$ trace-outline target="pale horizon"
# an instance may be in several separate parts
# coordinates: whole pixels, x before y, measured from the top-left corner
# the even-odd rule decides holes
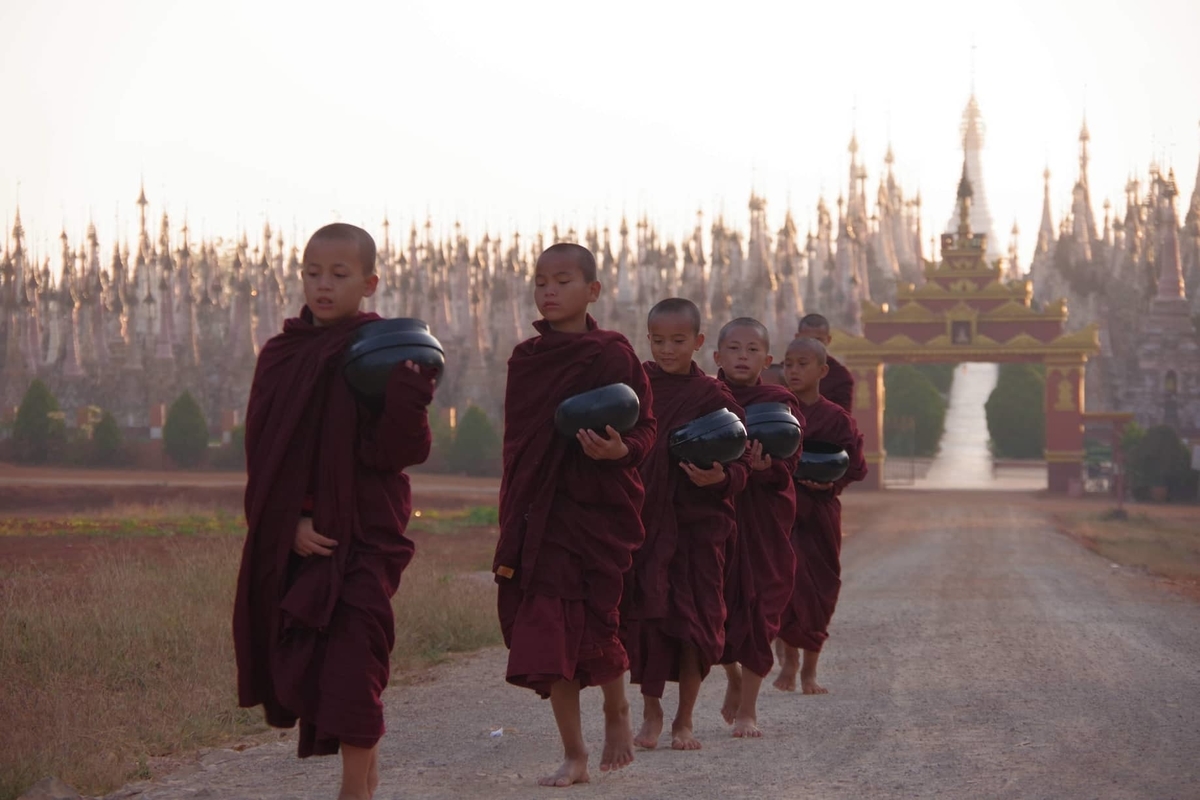
[[[1200,28],[1200,3],[1160,0],[1135,11],[1118,6],[1106,13],[1087,2],[923,3],[919,9],[874,1],[851,8],[753,2],[732,11],[718,4],[613,2],[586,7],[545,2],[342,4],[335,13],[317,3],[192,3],[124,0],[104,5],[61,1],[0,8],[7,117],[1,136],[0,205],[8,235],[18,196],[28,247],[58,266],[62,228],[77,247],[90,217],[106,250],[136,231],[138,181],[144,178],[153,234],[165,208],[176,240],[186,212],[193,239],[248,233],[253,243],[267,219],[289,242],[335,217],[377,231],[386,212],[395,238],[430,215],[436,230],[449,233],[457,220],[471,236],[534,232],[555,222],[578,229],[646,216],[672,241],[690,233],[698,208],[744,231],[751,189],[766,198],[770,226],[778,230],[789,207],[802,234],[815,223],[818,197],[836,214],[837,195],[847,191],[848,141],[856,134],[872,207],[889,143],[895,152],[895,173],[908,198],[921,191],[924,245],[946,225],[961,167],[960,116],[974,87],[987,130],[982,172],[1000,250],[1006,251],[1014,220],[1020,227],[1020,264],[1027,269],[1042,209],[1042,169],[1051,169],[1051,207],[1056,225],[1068,208],[1078,172],[1078,133],[1085,114],[1091,135],[1089,177],[1094,212],[1101,223],[1105,198],[1123,215],[1126,179],[1145,177],[1152,161],[1176,171],[1184,214],[1200,164],[1200,52],[1190,40]]]

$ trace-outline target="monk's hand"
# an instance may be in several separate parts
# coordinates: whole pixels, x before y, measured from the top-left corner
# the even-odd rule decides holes
[[[409,360],[404,362],[404,366],[418,374],[423,374],[420,366]],[[429,377],[431,385],[436,387],[437,383],[436,378]]]
[[[726,476],[722,463],[714,461],[712,467],[708,469],[701,468],[686,462],[681,462],[680,465],[695,485],[701,487],[710,486],[722,483]]]
[[[595,460],[620,460],[630,453],[628,447],[623,441],[619,433],[611,426],[606,426],[607,439],[589,429],[582,429],[576,433],[576,437],[586,455]]]
[[[337,544],[336,540],[330,539],[321,535],[314,530],[312,519],[308,517],[301,517],[297,530],[293,547],[293,551],[303,557],[314,555],[330,556]]]
[[[831,491],[834,487],[834,483],[821,483],[805,480],[798,480],[797,483],[804,487],[814,491]]]
[[[772,463],[770,455],[763,453],[763,444],[755,439],[752,443],[749,449],[750,455],[750,466],[752,470],[761,471],[769,469]]]

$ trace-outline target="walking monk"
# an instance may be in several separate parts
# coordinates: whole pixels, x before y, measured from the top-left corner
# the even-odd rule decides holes
[[[505,643],[510,649],[506,680],[549,698],[564,747],[564,761],[557,771],[538,780],[541,785],[563,787],[589,780],[588,755],[581,723],[580,694],[583,687],[600,686],[604,696],[605,734],[600,770],[620,769],[633,761],[632,731],[624,681],[629,659],[619,639],[619,610],[625,574],[645,536],[640,518],[644,493],[637,467],[654,443],[655,429],[649,383],[633,348],[621,333],[599,329],[587,309],[601,291],[594,254],[577,244],[557,243],[542,253],[536,263],[534,300],[543,318],[534,323],[538,335],[516,346],[510,359],[506,392],[499,538],[493,568],[498,586],[498,611]],[[619,382],[631,386],[640,398],[641,410],[636,426],[622,435],[609,426],[604,436],[582,429],[572,440],[557,433],[552,420],[561,401],[591,389]]]
[[[725,385],[701,372],[692,357],[704,344],[699,308],[689,300],[673,298],[658,302],[649,312],[648,325],[653,361],[644,364],[653,391],[655,416],[661,435],[640,469],[646,488],[644,516],[646,543],[635,555],[623,618],[625,643],[630,652],[632,682],[640,685],[644,704],[642,728],[635,739],[637,746],[655,748],[665,723],[661,700],[667,681],[679,682],[679,707],[671,728],[673,750],[696,750],[702,747],[694,735],[693,713],[702,680],[723,654],[725,613],[723,590],[726,548],[736,528],[733,498],[745,487],[749,470],[748,458],[729,464],[696,465],[676,462],[669,453],[669,432],[705,414],[727,408],[742,417],[742,411]]]
[[[853,397],[855,381],[851,372],[835,358],[827,355],[828,373],[821,382],[821,395],[852,414]],[[819,314],[807,314],[799,322],[796,338],[814,338],[828,348],[831,341],[831,328],[827,318]]]
[[[409,481],[400,470],[425,461],[431,443],[426,411],[435,383],[410,363],[397,366],[390,375],[382,410],[375,413],[357,402],[340,371],[340,359],[358,327],[380,317],[359,312],[361,302],[376,291],[375,244],[365,230],[341,223],[319,229],[305,246],[303,265],[304,308],[260,352],[251,390],[245,428],[248,479],[244,505],[248,526],[238,581],[233,622],[240,706],[263,704],[268,724],[288,729],[300,721],[298,756],[342,754],[341,800],[367,800],[378,786],[377,743],[385,731],[381,694],[390,676],[389,655],[395,640],[391,601],[415,547],[404,535],[411,508]]]
[[[728,682],[722,714],[735,737],[759,738],[762,734],[757,725],[756,705],[761,683],[774,666],[771,644],[778,634],[784,610],[792,596],[795,562],[790,536],[796,516],[796,496],[792,476],[801,452],[786,459],[775,459],[763,453],[762,443],[751,442],[751,470],[747,488],[737,499],[737,531],[730,552],[725,591],[727,609],[725,663]],[[804,428],[804,418],[795,395],[783,387],[766,383],[761,377],[771,361],[769,335],[760,321],[740,317],[722,327],[714,358],[736,401],[744,408],[761,402],[786,404]]]
[[[803,694],[827,693],[816,681],[818,660],[837,601],[840,588],[841,507],[839,495],[846,486],[865,477],[867,469],[862,452],[863,440],[850,414],[820,394],[820,382],[828,370],[825,346],[815,338],[799,337],[790,342],[785,358],[784,367],[789,386],[798,399],[806,423],[805,440],[827,442],[845,449],[851,461],[844,476],[835,483],[821,484],[804,481],[797,481],[797,507],[791,542],[796,555],[794,590],[783,619],[779,637],[784,642],[781,671],[774,685],[780,690],[795,691],[798,669]],[[799,650],[803,650],[803,665],[800,664]]]

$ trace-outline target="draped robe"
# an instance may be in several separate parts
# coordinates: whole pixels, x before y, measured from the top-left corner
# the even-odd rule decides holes
[[[686,642],[696,647],[703,675],[720,659],[724,648],[725,601],[723,592],[726,548],[736,529],[734,498],[745,487],[749,473],[748,456],[725,466],[726,478],[721,484],[698,488],[669,453],[669,432],[705,414],[727,407],[740,417],[745,416],[724,383],[705,375],[693,362],[687,375],[668,374],[651,361],[644,364],[654,396],[654,412],[661,434],[640,469],[647,493],[643,516],[647,541],[635,555],[626,599],[624,639],[630,652],[632,682],[640,684],[643,695],[661,698],[667,681],[678,681],[681,645]]]
[[[829,370],[827,375],[820,381],[820,395],[852,414],[855,381],[851,371],[839,361],[831,356],[827,356],[827,363]]]
[[[849,469],[830,491],[818,491],[796,484],[797,511],[791,539],[796,558],[795,580],[791,599],[784,613],[779,637],[791,646],[818,653],[828,637],[828,628],[840,593],[841,493],[850,483],[861,480],[868,474],[862,451],[863,439],[850,415],[828,399],[821,397],[812,405],[800,403],[807,425],[804,438],[809,442],[820,441],[835,444],[845,449],[850,458]]]
[[[582,686],[603,685],[621,676],[628,668],[628,659],[618,635],[624,576],[645,536],[640,517],[644,493],[637,467],[654,442],[656,429],[648,380],[632,347],[621,333],[600,329],[589,315],[586,333],[555,332],[544,319],[534,323],[539,335],[516,346],[509,361],[500,499],[500,536],[493,565],[498,585],[498,611],[505,643],[510,649],[506,680],[546,697],[557,680],[577,681]],[[553,423],[554,411],[563,400],[591,389],[618,382],[632,386],[642,405],[636,427],[621,435],[630,452],[618,461],[596,461],[585,455],[577,441],[557,433]]]
[[[729,549],[725,596],[727,608],[725,663],[738,663],[762,678],[769,673],[774,663],[771,643],[778,634],[782,615],[792,596],[796,561],[791,541],[791,531],[796,518],[796,491],[792,476],[802,453],[798,452],[787,459],[773,458],[770,468],[759,471],[752,470],[745,491],[736,499],[737,531]],[[805,418],[794,395],[784,387],[760,383],[752,386],[729,385],[734,398],[743,408],[760,403],[784,403],[797,418],[806,433]]]
[[[409,482],[400,470],[425,461],[431,444],[426,408],[433,395],[430,378],[399,365],[390,375],[383,410],[374,413],[358,402],[340,372],[341,356],[359,326],[380,317],[364,313],[335,326],[317,327],[307,307],[263,347],[257,363],[246,418],[247,483],[245,509],[248,528],[238,579],[233,625],[240,706],[263,705],[268,724],[288,729],[300,721],[299,756],[336,754],[341,743],[371,748],[384,733],[381,694],[390,676],[389,657],[395,639],[391,599],[415,548],[404,535],[411,508]],[[314,531],[338,542],[331,555],[303,558],[291,552],[305,499],[310,500]]]

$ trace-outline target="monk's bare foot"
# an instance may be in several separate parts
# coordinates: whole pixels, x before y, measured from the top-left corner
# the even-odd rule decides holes
[[[796,691],[797,685],[797,675],[795,671],[787,671],[786,667],[779,675],[773,683],[773,686],[780,691],[792,692]]]
[[[816,681],[815,676],[811,676],[801,675],[801,690],[804,695],[814,695],[827,694],[828,690],[821,686]]]
[[[756,724],[756,719],[752,717],[738,717],[733,724],[732,736],[735,738],[762,738],[763,734]]]
[[[731,725],[735,722],[740,705],[741,686],[740,681],[736,682],[731,679],[728,684],[726,693],[723,704],[721,708],[721,714],[726,724]]]
[[[655,749],[662,732],[663,725],[663,721],[660,716],[658,719],[645,719],[638,733],[633,739],[633,743],[639,747],[646,749]]]
[[[672,731],[672,750],[693,751],[702,749],[701,743],[696,739],[690,726],[675,726]]]
[[[776,640],[777,651],[782,653],[779,657],[780,673],[773,684],[775,688],[781,691],[794,692],[797,687],[797,678],[800,668],[800,659],[798,650],[788,646],[781,640]]]
[[[588,761],[586,755],[580,758],[566,758],[562,764],[556,772],[538,779],[538,784],[542,786],[563,788],[578,783],[587,783],[590,779],[587,767]]]
[[[600,766],[601,772],[621,769],[634,761],[634,742],[628,704],[626,703],[613,710],[605,709],[605,736]]]

